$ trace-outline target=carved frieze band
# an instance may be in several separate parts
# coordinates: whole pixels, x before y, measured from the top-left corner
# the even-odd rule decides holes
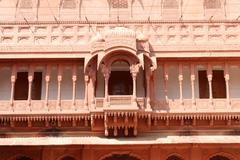
[[[240,44],[240,23],[187,23],[155,23],[149,26],[149,24],[126,24],[125,28],[126,27],[131,29],[138,33],[142,32],[149,37],[149,40],[152,45],[171,45],[176,44],[187,45],[220,44],[218,45],[229,44]],[[46,24],[26,25],[20,24],[18,25],[0,25],[0,46],[11,45],[58,45],[58,44],[65,45],[63,44],[70,45],[68,44],[77,45],[87,45],[96,34],[98,32],[102,33],[116,26],[108,24],[104,26],[100,24],[90,26],[86,24]],[[125,41],[132,47],[132,42]]]

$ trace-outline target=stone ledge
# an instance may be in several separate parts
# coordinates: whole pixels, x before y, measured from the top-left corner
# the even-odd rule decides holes
[[[80,145],[129,145],[154,144],[197,144],[207,144],[205,143],[212,144],[233,144],[240,145],[240,136],[222,136],[224,135],[212,136],[207,135],[205,136],[161,136],[158,134],[152,134],[148,136],[129,138],[108,138],[91,136],[73,137],[39,137],[17,138],[0,138],[0,146],[4,146],[27,145]]]

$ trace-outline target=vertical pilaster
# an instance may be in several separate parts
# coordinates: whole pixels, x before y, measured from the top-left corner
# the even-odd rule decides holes
[[[195,78],[196,80],[195,73],[195,65],[193,64],[191,64],[191,87],[192,101],[192,106],[195,106],[196,105],[195,94]]]
[[[61,110],[61,89],[62,75],[62,67],[64,66],[58,65],[58,74],[57,78],[58,82],[58,86],[57,99],[57,110]]]
[[[45,88],[46,86],[45,91],[45,110],[49,110],[48,105],[49,91],[49,84],[50,80],[51,66],[49,65],[47,65],[46,68],[45,83],[46,84]]]
[[[72,67],[72,80],[73,84],[72,93],[72,109],[73,109],[77,110],[76,105],[76,88],[77,74],[77,66],[74,64]]]
[[[190,154],[190,159],[193,160],[193,159],[196,160],[201,160],[202,158],[202,157],[201,149],[198,144],[192,144]]]
[[[224,71],[224,75],[226,88],[226,103],[228,107],[231,107],[230,100],[229,84],[230,77],[229,72],[229,67],[228,63],[225,63]]]
[[[11,81],[11,91],[10,104],[12,108],[13,112],[14,110],[14,106],[13,102],[14,100],[14,96],[15,84],[16,80],[17,76],[16,78],[17,70],[17,66],[15,65],[12,66]]]
[[[213,101],[212,88],[212,77],[213,79],[212,70],[212,65],[210,64],[208,64],[207,72],[207,76],[209,88],[209,102],[211,106],[213,105]]]

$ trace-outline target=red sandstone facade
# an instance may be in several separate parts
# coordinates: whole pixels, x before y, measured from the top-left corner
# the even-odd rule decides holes
[[[112,0],[108,1],[100,0],[85,1],[77,0],[38,0],[0,0],[0,160],[128,160],[240,160],[240,89],[239,84],[240,66],[240,33],[239,12],[240,4],[237,0],[160,0],[156,1],[142,0],[135,1],[125,0]]]

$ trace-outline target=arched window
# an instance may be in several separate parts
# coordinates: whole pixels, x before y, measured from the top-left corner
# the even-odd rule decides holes
[[[164,0],[163,7],[165,9],[177,9],[178,7],[178,1],[176,0]]]
[[[167,160],[183,160],[183,159],[177,156],[173,155],[169,157],[168,156]]]
[[[60,159],[61,160],[74,160],[76,159],[70,156],[66,156]]]
[[[32,159],[26,156],[21,156],[19,157],[18,157],[14,160],[32,160]]]
[[[221,8],[221,1],[219,0],[205,0],[205,7],[208,9],[216,9]]]
[[[217,155],[215,156],[214,156],[208,160],[231,160],[228,158],[223,156]]]

